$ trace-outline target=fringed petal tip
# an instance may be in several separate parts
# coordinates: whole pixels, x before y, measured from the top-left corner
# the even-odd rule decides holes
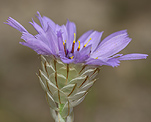
[[[146,59],[148,55],[147,54],[143,54],[133,53],[134,54],[130,54],[124,55],[118,58],[120,60],[133,60],[142,59]]]
[[[108,65],[108,66],[117,67],[120,65],[120,61],[125,60],[135,60],[142,59],[146,59],[148,55],[146,54],[141,54],[133,53],[135,54],[131,54],[123,55],[121,53],[121,57],[119,54],[120,57],[114,58],[112,58],[107,61]]]
[[[11,17],[8,17],[7,22],[4,22],[4,24],[7,24],[11,26],[19,31],[23,33],[24,32],[28,32],[21,24]]]

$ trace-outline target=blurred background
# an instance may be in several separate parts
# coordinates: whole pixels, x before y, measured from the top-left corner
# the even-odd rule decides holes
[[[114,32],[125,29],[128,30],[129,35],[132,39],[131,43],[120,53],[126,54],[135,52],[140,53],[144,53],[151,55],[151,0],[139,0],[135,1],[129,0],[0,0],[0,122],[54,122],[50,115],[48,106],[45,99],[45,94],[41,87],[38,79],[36,73],[41,66],[39,56],[32,50],[19,44],[21,33],[7,25],[3,24],[9,16],[13,17],[25,27],[30,33],[36,34],[36,32],[28,22],[32,20],[33,17],[36,22],[38,22],[35,16],[37,11],[50,18],[55,22],[61,25],[66,23],[66,20],[74,21],[77,27],[77,36],[79,37],[85,32],[91,29],[99,31],[104,31],[103,38]],[[119,67],[115,68],[104,66],[102,68],[99,75],[99,79],[92,88],[84,101],[78,106],[74,108],[75,118],[75,122],[151,122],[151,60],[150,56],[146,60],[128,61],[123,61]]]

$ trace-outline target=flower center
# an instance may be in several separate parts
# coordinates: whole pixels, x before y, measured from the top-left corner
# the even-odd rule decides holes
[[[76,40],[76,33],[74,33],[74,39],[72,44],[72,48],[70,52],[69,51],[66,46],[66,39],[63,43],[65,55],[67,58],[72,59],[74,58],[74,51]],[[78,45],[79,43],[77,50],[78,51],[80,51],[81,45],[79,39],[78,41]],[[88,43],[93,39],[91,38],[90,38],[83,47],[84,49],[86,47]]]

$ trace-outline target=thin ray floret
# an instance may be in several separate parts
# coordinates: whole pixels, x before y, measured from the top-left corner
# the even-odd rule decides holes
[[[33,19],[30,23],[36,30],[38,33],[37,35],[33,35],[28,32],[22,25],[15,20],[13,18],[9,17],[6,24],[7,24],[18,30],[22,33],[22,39],[26,42],[21,42],[19,43],[30,48],[37,52],[39,54],[50,56],[53,55],[54,57],[59,59],[68,64],[73,63],[77,64],[78,63],[83,63],[87,65],[95,65],[99,66],[106,65],[114,67],[119,65],[120,61],[123,60],[131,60],[142,59],[146,59],[147,55],[148,54],[142,54],[136,53],[124,55],[122,54],[116,54],[125,48],[130,42],[131,38],[128,37],[127,30],[124,30],[116,32],[110,35],[101,41],[101,37],[103,32],[93,31],[89,31],[87,32],[83,35],[76,41],[76,28],[75,23],[71,22],[68,20],[66,24],[67,25],[61,25],[56,24],[50,19],[44,16],[42,17],[38,11],[37,13],[37,17],[41,23],[40,27]]]

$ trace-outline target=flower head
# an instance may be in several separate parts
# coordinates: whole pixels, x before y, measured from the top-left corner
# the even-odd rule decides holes
[[[46,17],[42,17],[37,11],[38,16],[37,17],[42,25],[40,26],[33,20],[30,24],[35,28],[38,34],[34,35],[30,34],[22,25],[15,20],[13,18],[9,17],[6,24],[7,24],[18,30],[23,34],[21,38],[25,41],[19,43],[23,45],[29,47],[35,51],[39,54],[41,54],[41,60],[42,70],[39,70],[39,74],[38,77],[42,86],[42,87],[46,94],[46,98],[49,105],[52,116],[56,122],[73,122],[74,118],[73,113],[73,108],[82,102],[87,94],[89,90],[96,81],[95,77],[99,73],[100,67],[98,66],[106,65],[114,67],[114,66],[118,66],[121,60],[127,60],[144,59],[148,56],[145,54],[129,54],[125,55],[121,54],[116,54],[127,46],[131,40],[128,35],[126,30],[119,31],[112,34],[107,37],[101,41],[101,39],[103,32],[100,32],[91,30],[84,33],[76,42],[76,27],[74,23],[67,20],[66,25],[60,25],[56,24],[50,19]],[[53,58],[46,58],[44,57],[49,56]]]
[[[61,25],[56,24],[50,19],[44,16],[42,17],[39,12],[37,12],[38,16],[37,17],[42,25],[40,27],[35,21],[29,23],[35,28],[38,33],[37,35],[33,35],[28,32],[22,25],[15,20],[13,18],[9,17],[6,24],[10,25],[11,26],[18,30],[22,33],[22,37],[21,38],[26,42],[21,42],[19,43],[23,45],[29,47],[35,51],[39,54],[51,56],[52,55],[56,58],[61,60],[65,63],[69,64],[70,63],[83,63],[87,65],[97,65],[99,66],[106,65],[114,67],[114,66],[118,66],[121,60],[128,60],[145,59],[149,55],[143,54],[138,54],[136,53],[124,55],[122,54],[116,54],[125,48],[130,42],[132,38],[129,38],[126,30],[119,31],[112,34],[107,37],[101,41],[101,39],[103,32],[94,31],[92,30],[88,31],[85,33],[76,41],[76,27],[75,23],[71,22],[68,19],[66,25]]]

